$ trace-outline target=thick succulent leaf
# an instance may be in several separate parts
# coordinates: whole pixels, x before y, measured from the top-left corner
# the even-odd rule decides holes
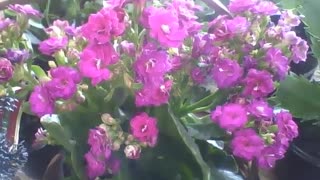
[[[294,116],[294,117],[301,118],[305,120],[319,119],[320,115],[320,86],[316,84],[313,84],[307,80],[301,77],[293,76],[288,76],[285,80],[281,82],[276,94],[277,101],[280,102],[282,108],[288,109]]]
[[[225,137],[225,131],[222,129],[216,124],[211,121],[209,115],[203,117],[199,117],[193,114],[188,114],[185,118],[184,116],[186,123],[186,127],[188,131],[188,134],[194,138],[201,140],[216,139],[221,139],[224,135]]]
[[[158,120],[158,124],[160,132],[159,142],[157,146],[153,149],[152,149],[150,154],[143,154],[144,157],[140,163],[144,165],[142,169],[147,172],[152,172],[153,178],[158,176],[160,180],[161,179],[175,179],[179,178],[192,180],[197,179],[210,180],[211,175],[210,170],[206,163],[202,158],[198,147],[194,140],[188,134],[185,128],[181,123],[180,120],[175,117],[168,106],[164,106],[153,109],[153,114]],[[158,165],[155,167],[151,165],[151,164]]]

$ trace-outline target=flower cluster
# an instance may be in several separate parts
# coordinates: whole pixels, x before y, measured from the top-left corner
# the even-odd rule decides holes
[[[151,6],[144,9],[140,18],[141,25],[148,31],[148,35],[146,35],[144,43],[142,46],[142,51],[137,55],[138,57],[133,66],[136,76],[136,81],[143,84],[143,88],[136,92],[136,106],[158,106],[168,102],[173,82],[170,78],[169,73],[173,72],[178,69],[181,65],[182,56],[179,52],[182,48],[184,41],[191,38],[194,34],[200,30],[201,24],[197,22],[197,18],[194,13],[200,8],[195,5],[193,1],[174,0],[171,2],[166,4],[162,7]],[[174,50],[172,49],[177,49],[177,52],[169,52]]]
[[[206,85],[214,82],[219,89],[224,89],[231,88],[236,89],[237,93],[225,104],[217,107],[212,111],[211,116],[212,121],[233,135],[231,146],[234,155],[247,160],[256,160],[259,166],[265,168],[269,168],[274,166],[276,160],[283,158],[289,144],[294,138],[298,136],[298,129],[289,112],[283,111],[279,113],[274,113],[274,109],[268,103],[267,99],[275,89],[277,82],[283,80],[288,73],[289,69],[289,65],[291,61],[298,63],[301,61],[305,61],[308,48],[306,41],[297,36],[291,28],[296,26],[300,23],[299,18],[290,11],[281,12],[281,16],[279,21],[276,25],[271,21],[269,16],[279,12],[279,10],[276,5],[269,1],[257,0],[248,0],[244,1],[232,0],[228,7],[230,12],[234,13],[234,17],[220,16],[211,22],[207,33],[198,35],[195,39],[193,47],[193,57],[199,59],[198,66],[193,69],[191,73],[193,78],[196,83]]]
[[[106,173],[115,174],[119,171],[120,167],[120,162],[112,153],[112,152],[121,150],[121,145],[125,144],[124,153],[128,159],[136,159],[140,158],[141,150],[142,148],[147,146],[154,147],[156,144],[158,136],[158,132],[156,119],[148,116],[146,113],[141,113],[132,118],[130,122],[131,132],[132,134],[128,133],[124,133],[121,128],[117,123],[115,119],[108,114],[103,114],[101,118],[103,122],[101,125],[94,129],[90,129],[88,137],[88,143],[91,149],[85,154],[85,158],[87,163],[87,174],[90,180],[100,176],[106,175]]]

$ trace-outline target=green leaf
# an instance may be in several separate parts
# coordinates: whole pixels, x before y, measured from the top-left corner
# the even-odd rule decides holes
[[[68,131],[65,127],[61,125],[60,120],[57,115],[46,115],[41,118],[41,123],[48,132],[49,132],[50,136],[54,138],[56,142],[63,146],[64,148],[70,152],[71,152],[73,148],[73,144],[71,142],[71,138],[69,134],[67,133]]]
[[[85,161],[84,163],[83,155],[86,153],[85,148],[81,147],[79,144],[75,144],[75,146],[72,151],[71,153],[71,157],[72,165],[73,169],[77,176],[78,177],[81,179],[86,179],[86,177],[84,169],[85,169],[84,167]]]
[[[305,120],[319,119],[320,115],[320,86],[312,83],[305,79],[301,77],[293,76],[288,76],[285,80],[281,82],[279,87],[276,93],[276,97],[280,103],[282,108],[288,109],[292,113],[294,117],[301,118]]]
[[[167,136],[172,138],[176,141],[181,143],[182,147],[180,147],[180,151],[187,151],[183,153],[185,153],[189,155],[185,158],[192,160],[190,164],[183,164],[187,167],[185,168],[190,168],[195,174],[197,170],[201,170],[201,179],[206,180],[210,180],[211,173],[209,168],[203,159],[202,160],[201,154],[197,145],[194,140],[188,133],[185,128],[181,123],[179,119],[177,119],[171,110],[169,106],[163,106],[155,109],[154,108],[154,112],[159,121],[159,126],[160,132],[164,133]],[[192,177],[195,178],[197,177]]]
[[[189,119],[191,119],[187,122],[193,121],[193,123],[186,123],[187,131],[188,129],[188,134],[193,137],[200,140],[216,139],[220,139],[225,136],[225,131],[218,126],[218,125],[214,123],[210,120],[210,116],[200,117],[198,117],[193,114],[190,114],[184,118]]]
[[[35,74],[38,78],[48,77],[47,76],[45,72],[40,66],[36,65],[32,65],[31,68],[31,69]]]

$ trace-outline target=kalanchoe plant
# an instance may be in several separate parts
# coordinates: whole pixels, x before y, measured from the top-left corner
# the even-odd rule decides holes
[[[203,153],[195,142],[190,131],[190,124],[202,125],[209,122],[200,121],[207,116],[211,119],[209,126],[218,125],[217,130],[224,130],[223,138],[229,146],[233,155],[264,168],[272,168],[277,160],[283,158],[290,142],[298,136],[297,127],[288,111],[282,110],[278,113],[268,99],[288,73],[290,62],[305,61],[308,47],[305,41],[298,37],[291,29],[299,24],[299,18],[290,11],[283,11],[270,1],[260,0],[232,0],[228,7],[231,14],[219,16],[210,22],[202,22],[196,15],[202,8],[190,0],[172,0],[168,1],[105,1],[104,6],[96,12],[91,14],[78,28],[63,20],[55,20],[45,31],[47,37],[39,44],[38,49],[41,56],[46,58],[50,70],[45,70],[35,64],[30,47],[24,44],[23,34],[28,26],[29,18],[42,18],[41,14],[30,6],[13,5],[8,8],[17,14],[15,20],[3,19],[1,35],[5,52],[0,62],[0,78],[1,88],[8,94],[15,92],[18,97],[27,99],[31,113],[41,118],[41,122],[46,130],[39,129],[33,146],[38,149],[46,144],[62,145],[71,157],[72,178],[85,179],[120,177],[125,174],[127,179],[176,179],[219,179],[218,171],[208,165],[201,155]],[[271,23],[270,16],[280,13],[281,17],[278,23]],[[130,167],[134,167],[141,175],[130,176]],[[159,163],[161,166],[151,169],[151,165]],[[20,27],[18,32],[13,32],[13,27]]]

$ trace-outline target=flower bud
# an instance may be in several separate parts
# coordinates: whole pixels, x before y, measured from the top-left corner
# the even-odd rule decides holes
[[[121,146],[122,142],[121,144],[121,141],[117,140],[115,140],[112,145],[112,150],[115,151],[119,150]]]
[[[85,98],[86,99],[84,95],[81,91],[77,91],[75,97],[76,97],[76,101],[77,103],[81,103],[85,102]]]
[[[50,68],[56,68],[57,66],[55,62],[53,61],[49,61],[48,64]]]
[[[132,159],[139,159],[140,157],[141,151],[141,147],[138,145],[127,145],[124,150],[124,152],[127,158]]]
[[[10,61],[4,58],[0,58],[0,83],[3,83],[9,81],[13,76],[13,72],[14,70],[12,65]]]
[[[116,120],[113,118],[112,118],[110,114],[106,113],[104,113],[101,117],[101,118],[103,122],[104,123],[108,125],[115,125],[116,124]]]

